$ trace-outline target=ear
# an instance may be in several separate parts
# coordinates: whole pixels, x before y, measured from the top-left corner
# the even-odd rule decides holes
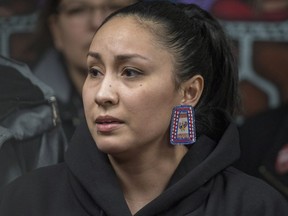
[[[61,30],[61,26],[59,26],[59,19],[57,15],[53,15],[49,17],[48,21],[49,29],[51,33],[51,37],[52,36],[55,48],[60,51],[62,50],[62,45]]]
[[[196,106],[201,97],[204,87],[204,80],[202,76],[200,75],[196,75],[194,76],[184,83],[183,82],[182,89],[183,91],[182,104],[192,105],[194,107]]]

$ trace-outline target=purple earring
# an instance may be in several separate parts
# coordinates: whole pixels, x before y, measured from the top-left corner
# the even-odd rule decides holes
[[[172,113],[170,129],[170,140],[171,144],[175,145],[180,144],[193,144],[196,140],[196,129],[195,124],[194,109],[192,106],[188,105],[180,105],[175,107],[174,106]]]

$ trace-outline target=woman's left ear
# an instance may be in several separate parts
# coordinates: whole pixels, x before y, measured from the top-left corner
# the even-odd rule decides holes
[[[183,93],[182,104],[191,105],[194,107],[196,106],[201,97],[204,87],[204,80],[202,76],[200,75],[196,75],[192,77],[184,83],[183,83],[182,87]]]

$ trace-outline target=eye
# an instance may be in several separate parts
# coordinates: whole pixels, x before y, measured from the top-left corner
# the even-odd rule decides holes
[[[65,7],[61,8],[63,12],[67,14],[68,16],[72,16],[86,14],[88,11],[89,13],[89,7],[80,5],[78,7],[78,5],[76,6],[72,6],[64,8]]]
[[[90,68],[88,71],[89,76],[93,78],[96,78],[100,76],[103,76],[103,72],[102,74],[101,71],[95,68]]]
[[[131,77],[136,77],[142,75],[142,72],[138,70],[130,68],[125,68],[122,73],[122,76]]]

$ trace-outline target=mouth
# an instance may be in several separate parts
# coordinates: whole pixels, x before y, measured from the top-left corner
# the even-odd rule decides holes
[[[121,120],[113,117],[111,116],[100,116],[96,119],[95,124],[96,122],[97,131],[101,133],[108,133],[113,131],[119,128],[119,127],[125,122]]]
[[[117,118],[110,116],[100,116],[96,119],[95,123],[96,121],[96,124],[109,124],[114,123],[118,123],[120,124],[125,122]]]

